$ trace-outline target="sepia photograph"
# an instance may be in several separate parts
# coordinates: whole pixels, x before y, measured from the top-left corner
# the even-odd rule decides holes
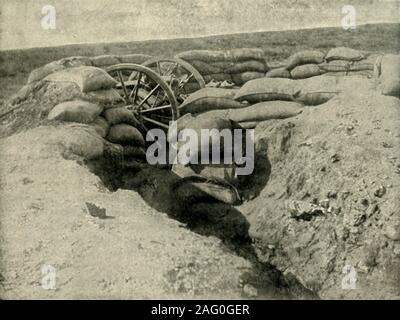
[[[147,315],[183,318],[193,315],[256,315],[251,302],[270,300],[400,300],[400,0],[4,0],[0,0],[0,300],[150,300]],[[188,300],[205,302],[184,305]]]

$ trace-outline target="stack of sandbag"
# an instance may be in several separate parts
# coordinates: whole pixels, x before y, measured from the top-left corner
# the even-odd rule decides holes
[[[121,63],[128,63],[141,64],[148,60],[152,58],[152,56],[143,54],[129,54],[125,55],[104,55],[96,56],[91,58],[92,65],[97,67],[104,68]]]
[[[209,111],[201,115],[212,119],[217,118],[229,119],[239,124],[244,128],[254,128],[260,122],[268,120],[289,118],[297,115],[302,112],[302,105],[296,102],[296,98],[300,95],[300,89],[297,81],[288,79],[268,78],[264,78],[266,77],[250,81],[243,85],[240,89],[236,91],[234,98],[238,102],[250,104],[250,106],[243,106],[240,108],[229,108]]]
[[[233,100],[238,90],[236,89],[210,88],[203,88],[190,95],[179,107],[179,111],[182,116],[188,113],[197,114],[213,110],[231,109],[235,109],[244,107],[248,104]]]
[[[90,66],[82,66],[78,67],[71,67],[57,71],[45,77],[40,83],[45,83],[41,93],[41,98],[45,100],[48,99],[55,104],[70,100],[79,99],[97,103],[107,106],[115,105],[121,103],[121,97],[114,88],[117,82],[106,72],[102,69]]]
[[[400,97],[400,55],[388,54],[389,55],[384,55],[382,59],[380,65],[379,70],[380,78],[379,76],[380,86],[382,94],[391,96]]]
[[[341,47],[337,47],[339,48],[334,48],[329,51],[325,58],[326,61],[320,64],[319,67],[324,71],[326,76],[337,76],[360,75],[370,77],[373,75],[374,66],[377,59],[380,56],[376,54],[364,54],[357,50],[349,48]]]
[[[34,69],[29,75],[27,83],[29,84],[43,79],[49,75],[55,72],[68,68],[73,67],[88,66],[92,66],[92,63],[89,57],[75,56],[71,57],[65,58],[56,61],[51,62],[41,67]]]
[[[48,117],[49,120],[56,120],[70,122],[74,122],[88,124],[94,122],[97,118],[103,111],[103,106],[85,101],[79,100],[74,100],[72,101],[64,102],[57,105],[49,112]]]
[[[287,60],[284,66],[280,66],[271,70],[267,72],[266,77],[271,78],[285,78],[302,79],[311,77],[319,75],[325,72],[320,69],[318,65],[323,62],[325,56],[322,52],[314,50],[307,50],[298,52],[290,56]]]
[[[286,70],[290,71],[291,78],[296,79],[300,79],[309,78],[315,76],[321,75],[324,71],[320,69],[318,65],[324,61],[324,54],[319,51],[310,51],[301,51],[289,57],[288,61],[288,65],[286,66]]]
[[[238,85],[242,85],[248,81],[259,78],[264,77],[265,73],[268,69],[266,64],[263,50],[256,48],[243,48],[239,49],[235,49],[222,51],[198,50],[185,51],[176,56],[186,61],[195,67],[203,76],[206,83],[214,80],[219,82],[228,81],[233,82]]]
[[[142,133],[136,128],[139,124],[137,119],[134,117],[133,113],[124,107],[113,107],[105,110],[103,114],[104,119],[110,126],[107,134],[106,139],[112,143],[120,145],[123,147],[123,154],[125,159],[145,159],[145,142]]]
[[[45,92],[42,96],[43,99],[54,99],[54,105],[49,112],[48,117],[49,120],[55,120],[90,124],[95,123],[95,128],[101,137],[105,137],[107,129],[107,125],[101,121],[100,115],[104,109],[104,104],[98,102],[95,95],[112,95],[112,91],[108,93],[115,86],[116,81],[101,69],[89,66],[81,66],[77,67],[72,67],[55,72],[45,77],[44,81],[50,84],[44,87]]]
[[[65,58],[55,61],[49,63],[41,67],[34,69],[29,75],[27,83],[29,84],[43,79],[49,75],[55,72],[69,68],[73,67],[88,66],[93,66],[103,68],[113,65],[121,63],[130,63],[141,64],[153,57],[148,55],[142,54],[128,54],[126,55],[104,55],[92,57],[76,56],[69,57]]]
[[[49,120],[54,120],[66,122],[72,122],[82,124],[86,124],[89,126],[83,127],[79,127],[78,125],[72,124],[70,125],[75,125],[77,129],[81,128],[85,129],[85,135],[87,137],[93,136],[89,139],[82,137],[83,141],[76,141],[73,139],[73,135],[66,137],[63,140],[69,149],[75,154],[83,156],[87,158],[94,158],[94,157],[102,154],[102,144],[99,141],[106,136],[109,126],[105,119],[100,116],[103,110],[103,106],[85,101],[79,100],[74,100],[72,101],[64,102],[57,105],[49,112],[48,117]],[[91,131],[87,130],[89,128],[95,129]],[[101,149],[99,150],[100,145]]]
[[[286,61],[268,65],[272,68],[267,72],[266,77],[271,78],[280,78],[303,79],[323,75],[343,76],[350,75],[359,75],[371,77],[377,60],[381,56],[378,54],[364,54],[357,50],[343,47],[338,47],[330,50],[326,55],[320,51],[312,50],[307,50],[298,52],[290,56]]]
[[[205,113],[195,117],[188,115],[184,116],[184,120],[183,124],[179,129],[179,133],[184,129],[192,129],[197,135],[197,139],[192,140],[178,145],[178,152],[184,146],[186,151],[188,147],[195,151],[190,157],[189,163],[183,163],[178,155],[178,162],[173,166],[172,171],[182,179],[174,188],[178,196],[188,202],[194,202],[212,198],[230,204],[238,204],[240,197],[236,188],[237,184],[236,168],[236,164],[232,162],[227,164],[224,160],[227,153],[232,154],[234,147],[234,140],[215,139],[213,131],[210,136],[202,139],[202,130],[205,129],[211,130],[216,129],[219,135],[224,130],[228,130],[232,133],[234,129],[242,128],[239,125],[226,118],[210,117]],[[212,151],[215,147],[219,149],[220,163],[212,164]],[[202,163],[202,154],[208,155],[210,164],[206,164]]]
[[[216,110],[203,113],[202,116],[208,117],[213,119],[216,118],[221,118],[230,119],[233,121],[238,123],[242,128],[247,129],[255,128],[258,123],[269,120],[280,119],[285,119],[299,115],[303,109],[303,105],[300,103],[292,101],[265,101],[259,102],[247,107],[239,109]]]

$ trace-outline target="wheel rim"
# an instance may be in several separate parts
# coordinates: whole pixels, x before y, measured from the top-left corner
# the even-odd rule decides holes
[[[191,93],[205,87],[205,82],[201,74],[189,63],[179,58],[153,58],[143,63],[142,65],[150,68],[164,79],[172,89],[179,104],[182,103],[190,93]]]
[[[117,82],[115,89],[121,99],[121,104],[129,110],[131,110],[141,125],[143,129],[147,131],[151,128],[157,127],[168,130],[170,121],[174,121],[178,119],[179,115],[176,99],[174,93],[165,80],[149,68],[141,65],[133,64],[118,64],[105,69]]]

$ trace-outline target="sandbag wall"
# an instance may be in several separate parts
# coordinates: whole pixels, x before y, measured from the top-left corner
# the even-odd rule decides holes
[[[196,68],[204,78],[205,82],[208,83],[213,81],[220,82],[227,81],[235,84],[239,86],[250,80],[264,77],[268,69],[266,64],[264,51],[262,49],[254,48],[242,48],[239,49],[215,51],[207,50],[191,50],[180,53],[175,57],[185,60]]]
[[[31,72],[27,82],[29,84],[43,79],[50,74],[57,71],[72,67],[88,66],[92,66],[101,68],[105,68],[109,66],[121,63],[130,63],[141,64],[147,60],[151,59],[151,56],[142,54],[130,54],[126,55],[104,55],[92,57],[76,56],[64,58],[56,61],[51,62],[41,67],[35,69]]]
[[[43,95],[40,96],[44,102],[50,97],[52,103],[47,118],[50,120],[78,123],[87,125],[89,129],[94,129],[93,133],[108,141],[109,145],[118,153],[122,156],[122,159],[128,161],[145,160],[145,142],[142,133],[139,129],[140,125],[136,119],[130,111],[123,107],[118,107],[120,97],[113,88],[117,82],[102,69],[91,66],[81,66],[79,67],[66,68],[50,74],[43,79],[44,85]]]
[[[292,55],[285,61],[279,63],[271,64],[269,73],[268,71],[265,77],[278,78],[302,79],[322,75],[340,76],[355,75],[360,75],[368,77],[373,77],[375,64],[381,55],[370,53],[365,53],[349,48],[339,47],[331,49],[327,54],[317,50],[307,50],[298,52]]]

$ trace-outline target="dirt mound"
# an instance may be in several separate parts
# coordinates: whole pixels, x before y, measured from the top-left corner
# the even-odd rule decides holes
[[[259,259],[274,265],[287,276],[292,275],[306,287],[324,298],[400,298],[400,204],[398,196],[400,192],[399,178],[400,170],[399,150],[400,132],[400,99],[383,96],[370,89],[363,90],[356,82],[350,88],[322,106],[305,108],[302,114],[288,120],[264,122],[256,128],[256,152],[266,157],[270,168],[263,164],[257,168],[251,190],[247,190],[249,200],[239,208],[250,224],[249,233],[254,242]],[[355,282],[355,290],[345,290],[348,279]],[[356,275],[350,274],[347,270],[354,270]]]

